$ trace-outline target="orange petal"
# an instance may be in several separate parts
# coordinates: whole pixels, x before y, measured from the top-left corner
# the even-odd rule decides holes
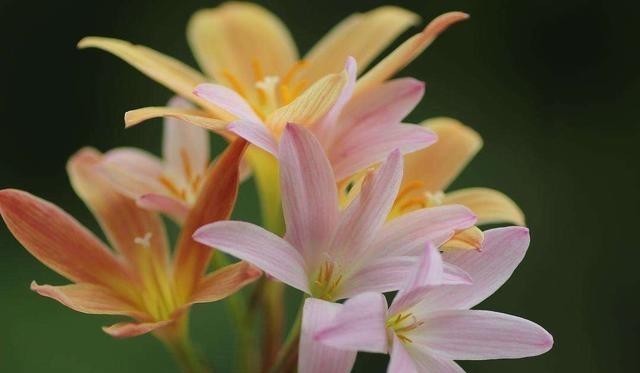
[[[108,286],[122,285],[129,282],[130,277],[124,266],[108,249],[99,239],[64,211],[53,204],[25,192],[12,189],[5,189],[0,191],[0,214],[3,218],[8,228],[16,238],[30,253],[47,266],[70,280],[78,282],[86,282]]]
[[[246,285],[254,281],[262,275],[262,272],[258,269],[245,262],[239,262],[224,267],[218,270],[202,279],[191,299],[190,303],[203,303],[216,301],[224,298],[236,292]]]
[[[436,143],[425,149],[405,155],[404,182],[421,181],[427,191],[434,192],[445,190],[449,184],[453,181],[482,146],[482,139],[474,130],[451,118],[437,118],[424,121],[423,125],[437,133],[438,139]]]
[[[229,123],[224,120],[214,118],[208,113],[204,111],[196,109],[177,108],[171,107],[145,107],[128,111],[125,114],[125,126],[130,127],[134,126],[144,121],[155,118],[162,117],[169,117],[178,119],[195,125],[215,132],[223,131]]]
[[[519,225],[525,225],[525,218],[522,211],[515,202],[503,193],[489,188],[466,188],[456,191],[447,193],[444,199],[444,203],[449,204],[461,204],[466,206],[472,210],[476,215],[478,219],[477,224],[509,223]]]
[[[106,327],[102,328],[104,332],[116,338],[128,338],[137,336],[142,335],[171,324],[174,320],[163,320],[165,321],[142,323],[129,323],[125,322],[119,323]]]
[[[376,85],[390,78],[420,55],[440,34],[453,24],[468,18],[467,14],[460,12],[450,12],[441,15],[430,22],[421,33],[415,35],[408,39],[360,78],[357,83],[355,94],[359,94]]]
[[[196,229],[208,223],[229,218],[233,209],[238,191],[239,175],[239,167],[247,142],[241,138],[232,142],[209,170],[200,191],[198,198],[186,219],[178,239],[174,262],[174,276],[179,299],[183,302],[187,302],[200,280],[209,262],[212,252],[210,248],[194,241],[192,236]]]
[[[225,72],[232,75],[245,87],[253,87],[253,83],[261,78],[255,74],[259,72],[265,75],[283,76],[299,57],[292,38],[284,24],[273,14],[256,4],[235,2],[229,2],[215,8],[201,10],[195,13],[190,20],[187,29],[188,40],[199,64],[206,73],[221,82],[226,82]]]
[[[31,289],[43,296],[51,298],[76,311],[89,314],[126,315],[132,317],[145,317],[131,303],[108,288],[98,285],[83,283],[60,286],[43,285],[39,285],[34,281],[31,285]]]
[[[420,17],[414,13],[399,7],[391,6],[382,6],[362,14],[353,14],[339,23],[308,52],[304,59],[307,63],[306,67],[299,73],[299,79],[304,79],[312,82],[331,72],[341,71],[347,57],[351,56],[355,58],[361,71],[365,70],[372,60],[377,56],[398,36],[409,27],[414,25],[419,21]]]
[[[458,232],[448,241],[440,248],[443,250],[454,250],[458,249],[463,250],[477,250],[481,247],[484,237],[483,232],[478,228],[474,226]]]
[[[118,192],[112,183],[99,167],[95,167],[102,161],[102,155],[94,149],[84,148],[71,157],[67,165],[67,170],[73,187],[76,192],[92,211],[112,245],[119,251],[134,265],[144,265],[137,260],[146,255],[142,250],[151,250],[155,259],[156,265],[167,266],[168,246],[164,225],[157,214],[139,208],[135,201]],[[148,237],[148,245],[141,245],[138,240]]]
[[[217,116],[224,117],[229,115],[225,111],[210,103],[193,95],[193,89],[198,85],[209,80],[197,71],[175,59],[144,46],[132,44],[126,41],[111,38],[97,37],[85,37],[77,44],[80,49],[92,47],[101,49],[116,55],[149,77],[187,99],[206,109]]]

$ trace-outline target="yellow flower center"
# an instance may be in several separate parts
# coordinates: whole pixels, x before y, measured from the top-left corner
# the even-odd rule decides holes
[[[188,204],[193,204],[197,198],[203,176],[200,172],[196,172],[193,168],[187,152],[185,149],[181,149],[180,154],[182,162],[182,172],[185,180],[178,180],[175,175],[163,174],[158,179],[170,195]]]
[[[438,206],[442,205],[444,200],[444,193],[440,191],[433,192],[425,190],[425,183],[419,180],[414,180],[409,182],[404,183],[396,198],[392,209],[388,217],[389,220],[399,216],[422,208]]]
[[[330,260],[326,260],[322,264],[314,280],[311,285],[311,292],[314,297],[331,301],[335,299],[335,295],[343,279],[343,274],[338,272],[340,272],[338,264]]]
[[[414,342],[409,338],[405,334],[423,325],[423,321],[418,321],[416,317],[411,313],[399,313],[393,316],[388,319],[386,323],[386,327],[392,331],[404,344]]]

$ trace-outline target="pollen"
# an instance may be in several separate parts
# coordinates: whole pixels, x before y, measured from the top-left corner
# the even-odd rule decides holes
[[[343,280],[343,275],[339,273],[337,264],[327,259],[321,266],[313,282],[312,291],[318,298],[329,300],[333,300],[336,292]]]
[[[420,321],[411,313],[400,313],[389,318],[386,323],[386,327],[393,331],[398,338],[405,344],[414,342],[408,337],[407,337],[406,333],[410,332],[423,325],[424,323]]]

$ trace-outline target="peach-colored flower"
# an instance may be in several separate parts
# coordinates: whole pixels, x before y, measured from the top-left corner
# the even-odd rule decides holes
[[[238,165],[246,144],[242,139],[231,145],[203,180],[202,193],[195,207],[187,215],[174,254],[170,256],[164,225],[156,213],[140,209],[133,200],[119,193],[96,165],[101,162],[103,155],[93,149],[85,148],[72,157],[68,164],[68,171],[74,189],[92,211],[115,251],[112,251],[87,229],[57,206],[23,191],[6,189],[0,191],[0,213],[9,229],[22,245],[41,262],[74,283],[61,286],[32,284],[32,289],[42,295],[55,299],[70,308],[83,313],[124,315],[136,320],[105,327],[104,331],[115,337],[130,337],[150,332],[164,340],[181,337],[186,331],[186,316],[191,304],[216,301],[233,293],[260,276],[260,271],[243,262],[228,266],[209,274],[205,273],[212,252],[190,238],[197,227],[207,222],[228,218],[236,199],[238,180]]]

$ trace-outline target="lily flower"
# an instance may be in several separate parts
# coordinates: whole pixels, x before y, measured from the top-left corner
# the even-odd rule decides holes
[[[105,153],[100,164],[101,168],[121,193],[134,199],[141,208],[166,213],[179,223],[183,222],[199,196],[210,162],[210,148],[208,131],[198,127],[185,125],[175,118],[166,118],[164,122],[163,144],[162,151],[163,159],[142,150],[134,148],[116,148]],[[169,101],[169,107],[184,108],[193,108],[192,104],[178,96]]]
[[[446,206],[416,211],[386,224],[386,218],[395,199],[402,177],[402,157],[399,151],[394,151],[377,171],[368,175],[357,198],[345,210],[340,210],[334,173],[317,138],[305,128],[290,124],[286,127],[279,145],[280,175],[286,231],[284,239],[256,225],[238,221],[222,221],[209,224],[198,229],[193,237],[197,241],[251,263],[277,279],[314,297],[330,300],[348,298],[366,291],[396,291],[404,281],[407,269],[415,263],[415,258],[403,254],[429,242],[440,244],[448,240],[456,231],[468,228],[475,223],[475,216],[464,206]],[[455,266],[446,265],[446,282],[467,282],[465,273]]]
[[[32,284],[30,288],[44,296],[49,297],[76,311],[91,314],[123,315],[134,319],[102,328],[107,333],[118,338],[135,336],[150,332],[171,346],[185,337],[188,311],[192,304],[216,301],[229,296],[260,276],[261,272],[247,263],[241,262],[224,267],[210,274],[205,273],[212,251],[193,241],[190,237],[197,227],[207,222],[228,218],[236,199],[238,180],[238,166],[246,144],[242,139],[230,145],[202,182],[202,192],[195,206],[186,217],[174,254],[170,255],[164,224],[156,213],[140,209],[134,201],[118,192],[98,167],[104,156],[94,149],[85,148],[73,156],[68,163],[68,172],[74,189],[94,214],[114,250],[110,250],[104,243],[72,217],[55,205],[23,191],[6,189],[0,191],[0,214],[15,237],[29,252],[44,264],[70,280],[72,284],[59,286]]]
[[[521,226],[487,230],[482,251],[461,251],[440,253],[430,245],[389,308],[384,295],[377,293],[364,293],[348,300],[342,305],[327,302],[317,299],[306,299],[303,319],[299,361],[300,373],[325,372],[329,366],[332,372],[349,372],[358,351],[389,353],[391,357],[387,371],[391,373],[422,372],[465,372],[454,360],[512,359],[538,355],[547,352],[553,345],[553,337],[540,326],[530,321],[508,314],[470,309],[496,291],[510,276],[523,257],[529,244],[529,231]],[[443,256],[468,272],[473,280],[471,285],[444,285],[443,280]]]

